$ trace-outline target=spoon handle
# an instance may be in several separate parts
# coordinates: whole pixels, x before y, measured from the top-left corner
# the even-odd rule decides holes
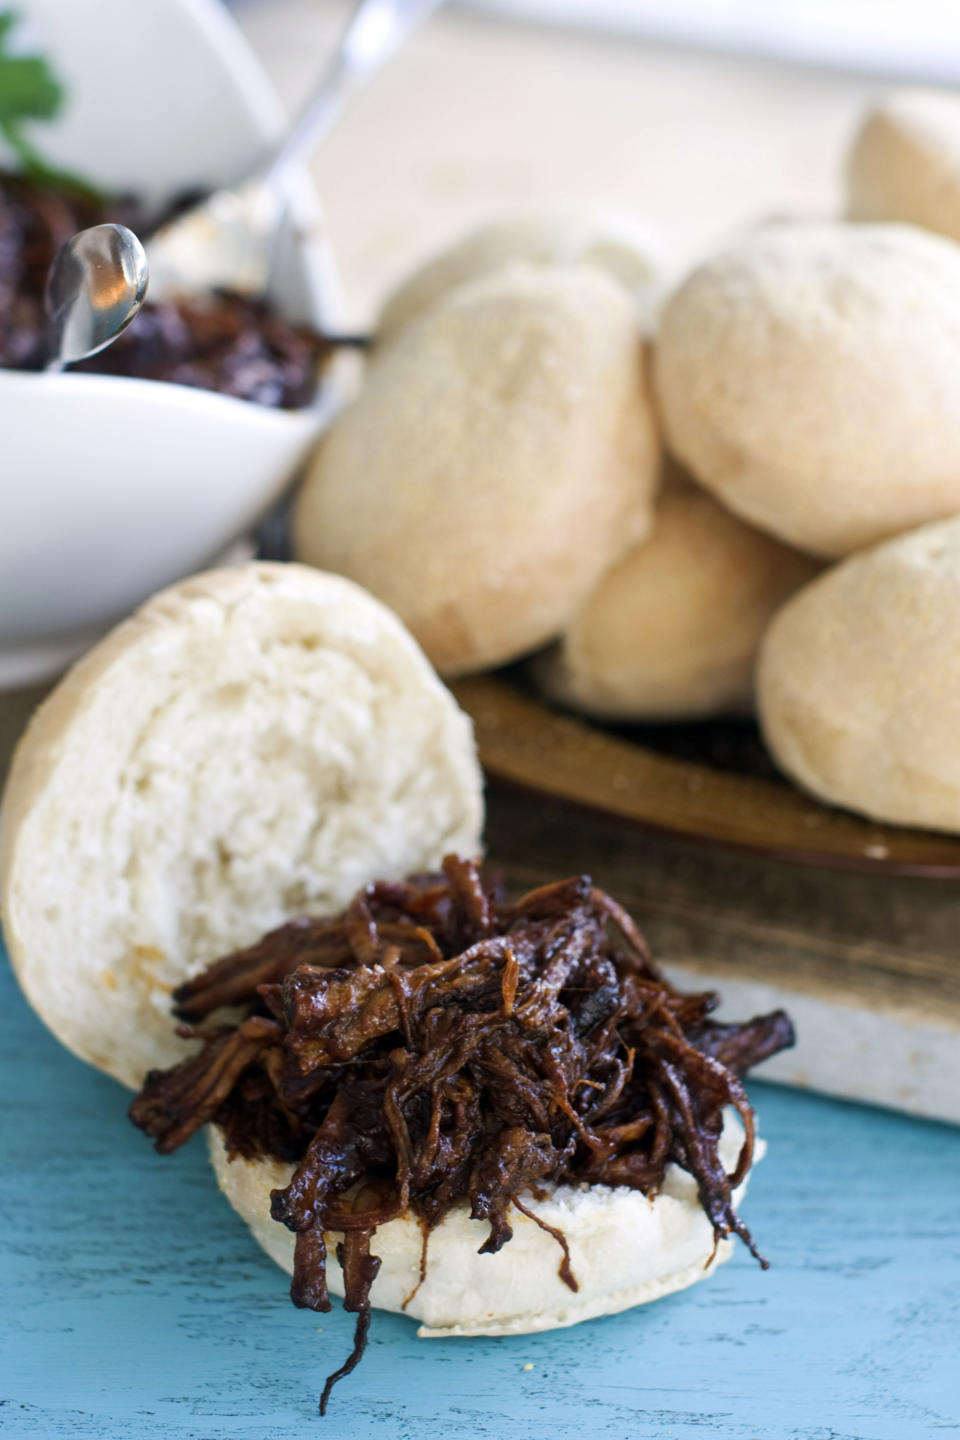
[[[376,71],[401,45],[412,31],[440,6],[445,0],[361,0],[333,58],[308,102],[277,148],[262,163],[258,174],[268,182],[274,182],[293,164],[308,155],[335,123],[350,92]]]
[[[361,0],[332,59],[293,126],[230,186],[215,190],[197,205],[161,226],[148,242],[154,299],[182,291],[222,286],[259,295],[270,289],[282,264],[291,202],[288,171],[315,147],[336,121],[350,93],[361,86],[398,49],[410,33],[435,10],[444,0]]]

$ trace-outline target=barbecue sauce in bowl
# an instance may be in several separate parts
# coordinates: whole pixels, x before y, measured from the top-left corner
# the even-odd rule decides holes
[[[134,322],[108,349],[72,368],[83,373],[121,375],[193,386],[276,408],[295,409],[309,405],[315,397],[321,368],[333,349],[329,340],[309,327],[292,323],[274,312],[267,302],[225,290],[146,303]],[[132,196],[100,201],[85,191],[65,185],[54,189],[18,175],[0,172],[0,368],[41,371],[48,360],[43,292],[49,267],[59,246],[78,230],[105,222],[123,223],[143,236],[196,197],[185,197],[162,215],[150,215]]]

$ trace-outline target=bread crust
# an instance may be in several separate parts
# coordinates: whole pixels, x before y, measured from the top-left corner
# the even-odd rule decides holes
[[[656,352],[655,379],[669,445],[697,479],[745,520],[810,554],[835,558],[960,509],[960,246],[911,226],[782,223],[758,229],[693,272],[665,306]]]
[[[175,1062],[185,1046],[174,1034],[169,995],[176,984],[220,954],[251,941],[293,913],[336,911],[367,881],[436,866],[446,851],[478,852],[482,822],[481,779],[468,722],[395,616],[349,581],[304,567],[260,563],[197,575],[157,595],[82,658],[40,708],[17,749],[0,811],[0,891],[5,937],[21,987],[47,1024],[78,1055],[135,1087],[150,1068]]]
[[[650,230],[616,214],[558,206],[530,205],[497,214],[430,256],[388,295],[377,323],[377,341],[381,344],[435,302],[454,289],[520,260],[541,266],[591,264],[619,283],[631,296],[644,330],[652,331],[664,284],[665,264],[658,241]]]
[[[758,669],[758,705],[765,741],[777,762],[798,784],[821,799],[887,822],[957,832],[960,824],[960,517],[925,527],[844,561],[794,596],[775,618],[763,642]]]
[[[848,215],[857,221],[891,221],[911,223],[960,242],[960,99],[953,93],[930,90],[906,89],[892,92],[867,112],[854,140],[847,167]]]
[[[752,711],[755,657],[765,626],[783,601],[818,572],[817,563],[739,520],[704,491],[678,475],[672,477],[659,502],[652,534],[606,573],[559,643],[532,662],[536,681],[550,698],[603,719],[674,720]]]
[[[658,438],[647,390],[645,352],[632,306],[624,291],[590,267],[546,269],[519,264],[451,292],[415,319],[373,358],[362,393],[329,430],[299,494],[293,523],[298,558],[355,579],[380,597],[404,620],[442,674],[463,674],[512,660],[558,636],[608,565],[647,532],[658,479]]]

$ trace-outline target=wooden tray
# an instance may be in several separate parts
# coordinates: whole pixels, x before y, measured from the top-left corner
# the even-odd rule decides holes
[[[673,758],[581,720],[555,712],[506,678],[479,675],[453,684],[459,702],[473,718],[481,760],[488,774],[516,785],[657,831],[724,845],[806,865],[868,869],[945,880],[960,880],[960,838],[878,824],[818,803],[783,781],[736,773],[686,759]]]

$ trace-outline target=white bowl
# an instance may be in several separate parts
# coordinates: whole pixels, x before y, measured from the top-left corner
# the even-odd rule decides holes
[[[158,588],[209,563],[267,511],[284,492],[338,400],[333,378],[316,404],[304,410],[282,411],[185,386],[120,377],[63,374],[51,376],[0,370],[0,689],[54,675],[100,632]],[[34,131],[46,156],[105,185],[158,198],[186,187],[233,181],[282,124],[282,115],[262,70],[217,0],[20,0],[16,8],[68,86],[69,103],[57,124]],[[285,238],[285,260],[272,299],[288,316],[322,325],[335,323],[336,279],[321,230],[317,200],[304,174],[294,186],[296,225]]]

